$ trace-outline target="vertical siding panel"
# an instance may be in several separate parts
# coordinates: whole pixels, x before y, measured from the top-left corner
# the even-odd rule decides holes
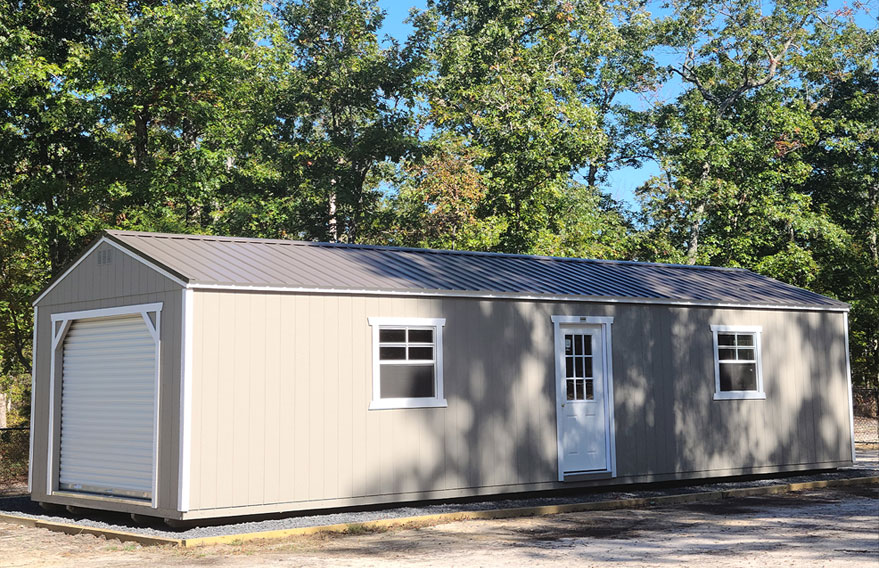
[[[295,411],[295,400],[294,396],[295,382],[298,378],[296,373],[297,363],[295,304],[295,296],[283,295],[280,298],[280,325],[278,362],[279,368],[279,394],[277,402],[279,421],[278,451],[279,457],[279,473],[278,502],[294,500],[294,461],[296,456],[294,415]]]
[[[294,323],[295,334],[293,345],[295,352],[295,379],[293,387],[294,397],[294,441],[295,454],[293,466],[294,472],[293,492],[296,500],[305,500],[311,497],[309,485],[310,481],[310,472],[313,462],[310,455],[310,388],[315,379],[311,374],[312,336],[314,331],[311,321],[311,296],[296,296],[294,304]]]
[[[381,431],[381,411],[367,411],[365,418],[366,422],[365,432],[366,436],[366,490],[366,495],[375,495],[381,493],[382,483],[382,459],[381,450],[383,446]],[[365,343],[364,358],[366,365],[366,372],[368,376],[367,387],[367,397],[370,401],[374,395],[372,387],[373,376],[372,343],[372,331],[370,326],[368,338]],[[370,296],[363,298],[364,311],[367,318],[381,315],[379,299],[375,297]]]
[[[264,489],[263,500],[267,503],[279,502],[279,483],[280,461],[279,450],[280,428],[280,379],[281,369],[279,364],[281,345],[282,326],[281,321],[281,295],[264,295],[265,302],[263,307],[265,315],[264,339],[265,351],[265,389],[263,403],[263,415],[265,419],[265,428],[263,453],[264,467]]]
[[[313,296],[309,298],[309,320],[311,325],[310,346],[309,385],[308,406],[310,434],[308,438],[310,467],[308,485],[310,499],[324,498],[324,447],[327,442],[326,433],[323,427],[326,423],[325,406],[328,402],[326,398],[326,347],[324,339],[326,335],[326,306],[324,297]]]
[[[341,358],[345,356],[341,348],[339,319],[340,315],[339,296],[334,295],[324,298],[324,313],[323,317],[325,324],[322,345],[324,351],[321,366],[323,370],[321,381],[325,384],[320,403],[325,410],[321,421],[324,425],[322,436],[324,437],[323,450],[323,496],[338,495],[340,490],[340,474],[339,470],[341,445],[339,432],[343,431],[340,421],[344,419],[340,412],[341,402],[340,376]]]
[[[197,366],[194,370],[198,377],[194,384],[193,395],[194,402],[199,401],[202,412],[202,436],[193,440],[199,440],[198,449],[202,464],[202,475],[192,478],[200,480],[200,495],[205,507],[218,505],[217,482],[217,471],[223,462],[218,461],[220,422],[227,422],[218,411],[220,388],[219,380],[220,368],[218,364],[223,352],[221,335],[227,335],[230,331],[221,324],[229,319],[220,317],[220,295],[215,293],[196,293],[195,320],[200,322],[199,333],[200,355]]]
[[[351,422],[348,433],[350,439],[351,495],[363,495],[367,490],[367,442],[366,427],[369,402],[369,383],[371,375],[367,353],[369,327],[362,297],[352,297],[350,301],[351,309],[350,359],[351,363],[350,379],[351,394],[349,398]]]
[[[337,360],[338,410],[337,432],[338,445],[336,453],[336,468],[338,479],[337,492],[340,496],[347,497],[354,495],[354,474],[353,459],[354,455],[353,438],[354,413],[364,412],[359,408],[355,410],[354,397],[355,383],[360,381],[360,377],[355,373],[354,356],[354,339],[361,324],[355,317],[355,305],[357,297],[338,297],[337,302],[338,312],[335,325],[336,329]]]
[[[787,324],[796,314],[787,316],[777,315],[769,326],[764,327],[761,342],[764,390],[767,398],[764,412],[774,414],[775,435],[771,436],[774,447],[770,448],[768,459],[773,464],[789,463],[791,447],[790,442],[794,437],[796,419],[790,415],[790,409],[794,406],[796,383],[797,379],[788,361],[792,354],[789,349]]]
[[[216,504],[234,502],[235,471],[234,467],[236,455],[234,449],[237,410],[236,405],[235,379],[237,375],[235,367],[236,363],[235,351],[236,339],[234,331],[237,327],[236,311],[233,301],[234,295],[226,293],[215,293],[216,300],[210,321],[220,330],[218,334],[217,369],[216,383],[217,399],[216,413],[217,465],[215,472]]]
[[[816,426],[816,420],[819,415],[817,408],[816,394],[821,377],[819,375],[818,357],[815,348],[813,329],[814,319],[810,313],[807,312],[801,315],[801,326],[799,352],[803,353],[803,359],[805,366],[803,377],[804,392],[802,405],[802,411],[805,419],[806,427],[805,434],[807,442],[807,448],[806,457],[807,463],[816,463],[818,459],[817,445],[818,441],[818,434]]]
[[[232,442],[232,459],[228,463],[232,473],[231,499],[234,506],[246,504],[249,494],[250,446],[252,442],[250,435],[250,404],[253,379],[250,375],[250,363],[247,356],[240,356],[252,352],[252,344],[248,335],[251,298],[251,294],[227,294],[226,299],[232,304],[230,325],[234,340],[232,348],[235,355],[232,360],[233,366],[232,386],[233,398],[228,416],[233,423]]]
[[[180,297],[182,293],[158,293],[153,296],[153,302],[163,301],[163,309],[161,317],[160,342],[159,437],[158,492],[165,506],[171,508],[177,508],[177,495],[179,455],[180,407],[179,401],[180,359],[182,346]]]
[[[812,352],[813,370],[811,374],[813,378],[812,387],[813,391],[813,423],[815,430],[815,462],[822,462],[830,461],[830,450],[829,446],[833,441],[833,436],[828,433],[831,427],[828,422],[828,418],[832,411],[829,405],[833,385],[832,374],[829,362],[831,356],[830,343],[826,341],[828,328],[821,313],[815,312],[808,313],[809,328],[808,351]]]
[[[242,328],[250,331],[246,341],[250,348],[246,351],[249,362],[249,372],[244,381],[250,385],[249,394],[249,420],[246,427],[249,432],[247,459],[248,469],[247,477],[248,503],[265,503],[266,441],[269,423],[266,414],[266,392],[267,386],[266,363],[266,329],[267,325],[266,294],[250,294],[250,307],[242,324]]]

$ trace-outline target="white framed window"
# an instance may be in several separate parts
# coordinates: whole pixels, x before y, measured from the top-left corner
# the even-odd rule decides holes
[[[388,318],[372,317],[367,320],[372,328],[373,356],[373,389],[370,410],[405,408],[447,407],[443,389],[443,332],[445,318]]]
[[[715,400],[742,399],[765,399],[762,374],[761,339],[762,328],[758,326],[742,326],[710,325],[713,336],[714,365],[715,371]]]

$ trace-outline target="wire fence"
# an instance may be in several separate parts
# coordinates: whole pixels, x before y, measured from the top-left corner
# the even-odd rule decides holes
[[[16,428],[0,428],[0,494],[7,493],[17,488],[26,482],[28,465],[29,449],[29,427],[18,427]]]
[[[863,387],[854,387],[852,391],[852,396],[854,420],[854,435],[856,444],[879,444],[879,398],[879,388]]]

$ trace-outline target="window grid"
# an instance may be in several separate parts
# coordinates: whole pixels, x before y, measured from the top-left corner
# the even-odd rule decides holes
[[[430,327],[381,326],[379,329],[379,359],[382,365],[391,364],[398,364],[409,365],[418,364],[431,365],[436,362],[434,332],[434,328]],[[381,333],[384,331],[400,331],[404,333],[404,341],[381,341]],[[430,342],[424,341],[414,341],[410,340],[410,331],[430,332],[432,340]],[[382,355],[382,350],[386,348],[392,348],[403,349],[403,358],[387,358]],[[427,358],[418,355],[424,355],[426,349],[430,349],[431,357]],[[413,353],[413,349],[420,350]]]
[[[591,334],[565,334],[565,385],[566,397],[568,401],[575,401],[594,400],[594,382]]]

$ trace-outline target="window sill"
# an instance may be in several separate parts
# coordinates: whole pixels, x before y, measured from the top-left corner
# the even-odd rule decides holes
[[[752,391],[729,391],[725,392],[716,392],[714,395],[714,400],[765,400],[766,396],[764,392]]]
[[[423,408],[444,408],[448,406],[446,399],[416,399],[418,398],[408,399],[403,398],[399,399],[384,399],[374,400],[370,403],[369,410],[383,410],[400,409]]]

